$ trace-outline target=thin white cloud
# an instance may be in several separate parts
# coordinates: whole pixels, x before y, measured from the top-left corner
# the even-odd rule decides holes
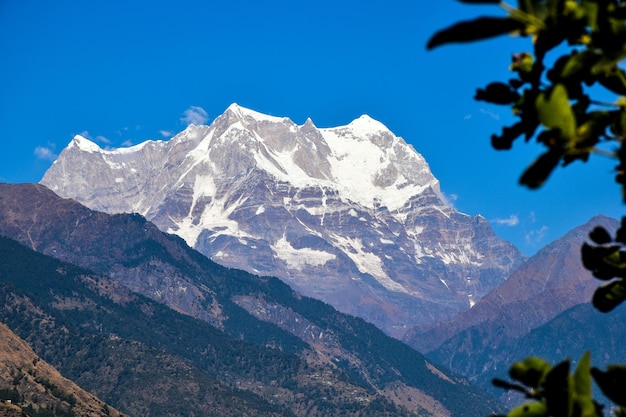
[[[128,140],[124,141],[121,145],[125,147],[129,147],[134,145],[133,144],[131,140]]]
[[[44,146],[37,146],[34,151],[34,155],[39,159],[46,160],[54,160],[58,157],[54,151],[54,147],[55,146],[51,145],[46,147]]]
[[[467,120],[472,118],[472,114],[468,114],[464,116],[464,120]]]
[[[454,208],[454,204],[457,200],[459,195],[455,194],[446,194],[442,192],[441,191],[440,196],[447,205],[453,208]]]
[[[129,129],[128,127],[124,127],[122,128],[115,131],[115,132],[118,136],[122,136],[125,133],[129,131]]]
[[[548,232],[548,227],[544,225],[541,228],[528,232],[525,237],[526,243],[533,246],[538,246],[542,243],[546,236],[547,230]]]
[[[103,144],[106,149],[110,149],[111,141],[111,140],[106,137],[102,135],[98,135],[94,137],[93,138],[87,130],[85,130],[80,133],[80,137],[81,136],[93,142],[97,142],[101,144]]]
[[[160,130],[159,133],[165,138],[170,137],[172,134],[172,132],[167,130]]]
[[[187,125],[193,124],[197,125],[204,124],[208,121],[208,115],[206,111],[202,108],[198,106],[190,106],[183,114],[185,115],[179,120]]]
[[[499,120],[500,119],[500,115],[497,114],[490,110],[485,109],[483,108],[479,109],[479,111],[483,114],[487,115],[493,119],[495,120]]]
[[[517,226],[519,223],[519,219],[518,215],[514,214],[513,214],[507,218],[493,219],[492,222],[493,223],[501,225],[510,226],[510,227]]]
[[[97,136],[96,135],[95,141],[100,142],[106,145],[110,145],[111,143],[111,141],[107,138],[101,135]]]

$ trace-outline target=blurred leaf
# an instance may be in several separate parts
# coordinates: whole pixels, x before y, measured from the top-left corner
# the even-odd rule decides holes
[[[614,120],[614,113],[607,111],[593,111],[585,113],[589,104],[589,100],[584,97],[573,107],[574,111],[581,115],[581,122],[576,130],[576,135],[572,143],[578,150],[583,149],[589,151],[605,136],[610,125]]]
[[[594,403],[593,402],[592,392],[591,363],[591,358],[590,353],[588,350],[581,358],[573,375],[575,399],[578,405],[580,412],[580,417],[592,417],[596,416]]]
[[[534,48],[535,55],[540,62],[542,60],[546,53],[561,43],[566,39],[565,35],[563,31],[556,28],[551,28],[544,30],[540,31],[536,38],[535,43],[535,50]]]
[[[532,71],[534,60],[532,55],[526,52],[515,54],[512,55],[512,62],[509,68],[511,71],[515,71],[519,73],[529,73]]]
[[[616,236],[615,239],[617,242],[624,243],[626,244],[626,216],[623,216],[621,220],[620,226],[616,232]]]
[[[555,18],[562,14],[563,10],[563,7],[565,3],[565,0],[547,0],[547,5],[550,16],[551,16]]]
[[[491,143],[493,148],[497,150],[506,150],[511,149],[513,141],[525,132],[525,125],[521,122],[519,122],[509,127],[504,126],[503,130],[502,135],[498,136],[494,134],[491,137]]]
[[[582,94],[577,98],[577,102],[571,107],[577,119],[580,117],[581,121],[585,121],[590,126],[594,128],[593,133],[598,132],[598,134],[602,134],[606,131],[606,127],[610,124],[611,119],[608,111],[594,111],[588,114],[586,113],[591,104],[591,100],[588,94]],[[580,83],[577,83],[578,87],[582,89]],[[599,127],[604,122],[604,128]],[[580,134],[577,128],[577,135],[581,135]]]
[[[542,382],[545,376],[550,370],[552,368],[550,364],[544,360],[538,357],[529,357],[520,362],[515,362],[511,367],[509,371],[511,378],[518,381],[531,388],[538,389]]]
[[[558,164],[562,156],[562,152],[552,149],[551,150],[543,154],[528,167],[522,175],[519,181],[521,184],[533,189],[539,188],[546,180],[554,169]]]
[[[552,368],[546,376],[543,386],[543,390],[549,415],[553,417],[570,417],[573,406],[573,400],[570,394],[570,379],[569,377],[570,361],[563,361]]]
[[[521,0],[517,3],[519,3],[519,9],[524,12],[530,14],[536,17],[536,13],[540,8],[542,0]]]
[[[626,19],[626,3],[622,3],[615,7],[612,12],[611,16],[617,19],[622,20]]]
[[[598,17],[599,7],[597,2],[593,1],[582,1],[580,5],[583,10],[586,17],[586,24],[594,31],[598,29],[598,23],[597,25]]]
[[[614,93],[621,95],[626,95],[626,75],[623,70],[619,69],[615,69],[604,76],[599,76],[598,81],[601,85]]]
[[[547,408],[545,403],[541,402],[532,402],[517,407],[509,412],[508,417],[542,417],[547,416]]]
[[[572,53],[564,64],[560,72],[560,77],[563,79],[573,78],[578,79],[585,79],[589,77],[590,69],[600,58],[600,57],[595,51],[587,50],[578,54],[577,51],[573,51]]]
[[[584,243],[581,248],[582,262],[584,267],[592,272],[593,276],[601,280],[609,280],[622,275],[626,272],[621,264],[621,254],[619,246],[592,246],[586,243]]]
[[[542,93],[537,97],[535,105],[540,123],[550,129],[559,129],[561,133],[564,137],[569,139],[574,137],[576,129],[576,120],[569,102],[566,88],[561,84],[556,84],[553,88],[546,92]]]
[[[540,133],[537,137],[537,142],[545,145],[550,148],[556,148],[558,143],[562,143],[559,140],[560,131],[558,129],[554,130],[545,130]]]
[[[612,310],[625,300],[626,300],[626,287],[622,279],[597,288],[593,296],[592,302],[595,308],[602,312],[608,312]]]
[[[486,86],[485,89],[477,89],[474,99],[478,101],[484,101],[496,104],[506,105],[515,103],[521,96],[507,84],[499,82],[493,82]]]
[[[626,146],[620,146],[616,152],[619,162],[615,169],[617,172],[615,179],[617,183],[622,185],[622,198],[626,203]],[[621,109],[619,113],[622,115],[624,114],[624,109]]]
[[[523,393],[527,394],[527,390],[523,387],[517,384],[514,384],[503,380],[498,378],[494,378],[493,380],[492,378],[492,384],[496,387],[504,389],[517,391]]]
[[[604,244],[609,243],[613,240],[607,230],[602,227],[598,226],[597,225],[589,234],[589,236],[592,241],[598,244]]]
[[[626,108],[619,103],[624,97],[620,97],[618,100],[618,105],[620,105],[619,110],[614,111],[610,113],[612,117],[610,128],[611,133],[616,136],[621,137],[626,136]]]
[[[619,131],[619,136],[625,136],[626,134],[626,108],[622,107],[619,112],[616,118]]]
[[[621,407],[626,407],[626,366],[622,365],[608,365],[606,373],[596,368],[591,368],[591,373],[598,386],[607,397]]]
[[[427,49],[432,49],[438,46],[450,43],[469,42],[485,39],[520,30],[524,28],[524,24],[516,20],[507,18],[487,17],[481,17],[474,20],[461,22],[450,27],[437,32],[429,41],[427,45]]]

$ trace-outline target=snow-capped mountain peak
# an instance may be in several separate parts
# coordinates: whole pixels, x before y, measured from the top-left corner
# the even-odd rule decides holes
[[[93,142],[81,135],[75,135],[68,147],[76,147],[81,150],[87,152],[99,152],[102,150],[97,144]]]
[[[91,208],[112,213],[139,212],[163,230],[183,237],[188,243],[217,262],[258,274],[278,276],[302,292],[323,299],[342,310],[372,320],[391,333],[402,333],[403,326],[444,318],[468,307],[507,275],[524,257],[511,245],[496,238],[485,219],[458,213],[439,196],[439,184],[422,156],[378,121],[364,115],[343,126],[318,129],[310,118],[300,126],[286,117],[270,116],[233,104],[209,126],[191,125],[168,141],[148,141],[135,146],[104,151],[88,140],[74,139],[40,181],[62,196],[73,198]]]
[[[378,132],[390,132],[388,128],[382,123],[378,121],[373,119],[369,116],[365,114],[354,120],[348,125],[353,131],[355,135],[361,134],[366,136]]]
[[[257,122],[267,122],[278,123],[284,121],[291,121],[287,118],[273,116],[264,114],[241,106],[236,103],[232,103],[227,109],[225,115],[230,113],[236,116],[245,120],[249,119],[253,120]]]

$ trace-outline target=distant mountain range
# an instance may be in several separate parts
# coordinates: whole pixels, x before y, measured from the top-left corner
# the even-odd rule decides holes
[[[63,374],[117,408],[133,416],[188,415],[191,411],[205,415],[323,416],[327,415],[398,416],[409,415],[460,416],[471,410],[473,415],[485,415],[499,407],[492,399],[453,374],[432,364],[417,352],[360,319],[344,315],[324,303],[302,296],[277,279],[256,277],[245,272],[220,266],[188,247],[182,239],[161,232],[139,214],[110,215],[90,210],[72,200],[62,199],[41,185],[0,185],[0,234],[9,238],[0,239],[0,297],[3,306],[0,318],[43,358],[59,369]],[[78,266],[51,259],[47,254],[72,263]]]
[[[460,314],[450,321],[412,329],[405,335],[405,341],[437,363],[447,366],[489,391],[493,377],[506,378],[509,366],[515,361],[535,354],[554,363],[569,358],[576,360],[587,350],[592,350],[595,366],[626,362],[626,346],[622,341],[626,325],[626,312],[622,307],[606,315],[593,309],[590,302],[593,292],[601,284],[582,266],[580,251],[582,243],[588,240],[588,234],[597,225],[613,231],[620,225],[616,219],[598,216],[543,248],[520,267],[501,285],[489,293],[472,308]],[[504,394],[502,390],[494,390],[493,394]]]
[[[309,120],[299,126],[287,118],[268,116],[233,104],[209,126],[191,126],[168,141],[148,141],[130,148],[102,149],[81,135],[74,138],[40,181],[62,197],[72,198],[94,210],[110,213],[140,213],[163,231],[181,236],[187,243],[220,264],[259,275],[276,276],[301,293],[326,301],[340,310],[363,318],[399,338],[414,325],[445,321],[470,307],[503,280],[526,259],[513,245],[498,238],[483,217],[463,215],[447,204],[424,158],[382,124],[364,115],[345,126],[319,129]]]
[[[475,326],[491,326],[499,329],[502,337],[518,337],[545,323],[563,311],[577,304],[590,301],[593,293],[600,281],[594,279],[589,271],[584,269],[581,262],[580,249],[592,228],[596,226],[602,226],[609,230],[615,230],[619,224],[617,220],[601,216],[592,219],[586,224],[575,229],[543,248],[521,266],[501,285],[489,293],[472,308],[456,316],[453,320],[415,328],[406,334],[405,340],[420,351],[428,352],[439,347],[449,338]]]
[[[580,263],[580,248],[592,227],[617,228],[617,220],[599,216],[566,234],[527,259],[513,245],[496,237],[485,218],[457,213],[440,195],[439,186],[421,155],[379,123],[364,115],[346,126],[319,129],[309,120],[300,127],[286,118],[273,117],[232,105],[209,126],[191,126],[168,141],[149,141],[129,148],[103,149],[79,135],[73,139],[38,184],[0,185],[0,235],[8,237],[0,241],[0,294],[3,304],[0,319],[32,346],[35,352],[70,378],[120,410],[134,416],[188,415],[317,416],[485,415],[499,408],[492,395],[504,402],[521,400],[491,387],[492,377],[505,378],[510,363],[537,354],[553,362],[578,357],[591,348],[595,366],[626,361],[626,347],[619,338],[626,330],[623,309],[601,316],[588,303],[598,283]]]

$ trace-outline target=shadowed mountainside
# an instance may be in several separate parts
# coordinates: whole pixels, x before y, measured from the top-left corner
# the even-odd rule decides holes
[[[240,389],[258,396],[254,403],[273,404],[277,413],[289,412],[295,415],[327,415],[328,410],[351,413],[355,406],[362,415],[387,410],[388,415],[402,415],[406,410],[434,415],[460,415],[470,407],[483,414],[496,406],[491,400],[445,371],[438,369],[416,352],[361,320],[339,313],[324,303],[299,295],[277,279],[259,277],[219,266],[185,245],[182,239],[162,233],[139,215],[110,215],[94,212],[71,200],[62,199],[41,185],[0,185],[0,234],[12,237],[37,250],[91,269],[112,279],[101,277],[94,281],[107,284],[91,284],[105,292],[92,302],[79,302],[81,306],[115,305],[143,313],[124,328],[124,335],[109,329],[105,338],[96,344],[102,349],[120,338],[129,348],[141,350],[129,356],[137,358],[151,349],[166,348],[176,357],[192,363],[200,373],[215,380],[213,386],[231,389]],[[188,315],[171,317],[174,312],[131,292],[125,295],[120,284]],[[122,361],[120,375],[133,375],[135,361]],[[214,358],[226,369],[209,367],[206,362],[216,351],[223,352]],[[97,331],[100,318],[76,326]],[[119,321],[128,322],[128,312],[120,313]],[[128,298],[139,301],[139,306],[127,302]],[[38,346],[45,350],[46,343],[43,339]],[[145,384],[145,379],[138,378],[136,384]],[[144,398],[144,406],[155,398]],[[82,281],[75,277],[71,287]],[[241,366],[257,365],[244,371]],[[319,403],[329,408],[322,412]],[[251,349],[250,356],[240,356]]]
[[[598,364],[605,364],[611,361],[624,362],[626,353],[617,337],[622,331],[606,332],[602,330],[619,323],[613,317],[623,315],[620,311],[604,317],[610,322],[603,326],[601,314],[593,310],[590,303],[593,292],[602,283],[581,265],[580,247],[595,226],[602,226],[608,230],[615,230],[619,225],[618,220],[598,215],[585,224],[574,229],[545,247],[515,271],[507,281],[487,295],[472,308],[448,322],[422,329],[417,328],[408,333],[405,341],[424,353],[432,360],[462,374],[485,389],[502,396],[503,391],[494,389],[491,384],[492,377],[505,378],[511,363],[528,356],[538,355],[550,361],[559,361],[570,354],[575,361],[585,349],[592,349]]]
[[[422,327],[417,327],[408,332],[404,340],[421,352],[428,352],[438,348],[449,339],[456,336],[473,327],[492,328],[491,332],[482,330],[492,335],[475,349],[481,349],[497,343],[501,338],[518,337],[545,323],[557,315],[573,306],[590,300],[593,292],[600,282],[592,277],[591,273],[582,266],[580,258],[580,249],[582,242],[586,240],[590,230],[597,225],[603,226],[610,230],[615,229],[619,224],[617,220],[598,215],[585,224],[574,229],[542,249],[520,266],[507,280],[484,297],[472,308],[458,315],[450,321]]]

